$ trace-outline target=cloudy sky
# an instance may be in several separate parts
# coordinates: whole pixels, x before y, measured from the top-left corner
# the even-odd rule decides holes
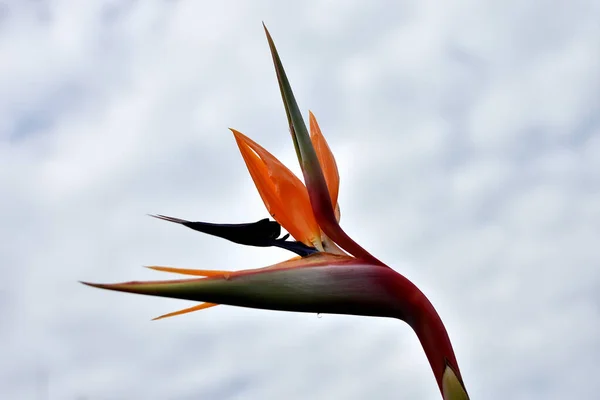
[[[182,301],[100,291],[78,284],[78,280],[109,282],[166,277],[140,267],[149,264],[215,269],[256,268],[290,257],[281,250],[245,248],[146,216],[148,212],[216,222],[250,222],[267,216],[228,128],[240,129],[299,172],[261,23],[264,19],[273,35],[303,111],[313,110],[337,158],[341,176],[342,225],[358,242],[425,290],[447,325],[472,399],[595,399],[600,389],[600,251],[600,7],[598,1],[376,1],[219,1],[9,1],[0,2],[0,398],[15,399],[439,399],[436,383],[414,333],[402,322],[390,319],[274,312],[222,306],[156,323],[151,318],[192,304]]]

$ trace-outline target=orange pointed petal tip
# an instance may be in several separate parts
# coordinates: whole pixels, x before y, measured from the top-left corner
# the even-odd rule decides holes
[[[310,138],[316,153],[320,165],[323,172],[331,200],[336,212],[336,217],[339,223],[339,215],[338,198],[340,181],[339,174],[335,158],[322,132],[313,113],[309,110]]]
[[[164,266],[146,266],[146,268],[158,271],[175,273],[187,275],[206,277],[223,277],[228,278],[230,274],[230,271],[210,270],[205,270],[189,269],[179,268]]]
[[[211,303],[201,303],[201,304],[191,307],[177,311],[161,315],[161,316],[152,319],[153,321],[171,317],[186,314],[192,312],[198,311],[213,307],[218,305],[219,304]]]
[[[147,268],[158,271],[176,273],[186,275],[206,277],[216,277],[220,276],[228,280],[230,273],[229,271],[205,270],[187,269],[163,266],[145,266]],[[214,303],[202,303],[198,305],[162,315],[152,319],[154,321],[202,310],[219,305]]]
[[[297,240],[307,245],[316,247],[317,249],[322,250],[320,238],[320,229],[313,214],[307,190],[303,183],[284,165],[275,157],[261,146],[235,129],[231,129],[246,165],[264,203],[271,216],[278,222]]]

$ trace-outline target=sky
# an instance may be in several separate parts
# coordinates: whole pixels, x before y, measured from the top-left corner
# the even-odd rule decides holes
[[[151,213],[212,222],[251,222],[268,216],[228,128],[235,128],[254,139],[299,173],[261,21],[265,22],[274,38],[303,113],[313,110],[336,157],[341,177],[340,200],[343,228],[360,244],[425,291],[446,324],[471,399],[595,399],[600,389],[600,251],[600,4],[596,1],[375,1],[331,0],[298,2],[260,1],[12,1],[0,2],[0,390],[2,399],[316,399],[440,399],[438,388],[416,336],[402,320],[278,312],[222,306],[170,319],[151,322],[152,317],[194,304],[190,302],[102,291],[81,285],[77,281],[110,282],[165,278],[164,274],[142,268],[143,264],[230,270],[262,267],[291,257],[283,250],[243,247],[146,216]]]

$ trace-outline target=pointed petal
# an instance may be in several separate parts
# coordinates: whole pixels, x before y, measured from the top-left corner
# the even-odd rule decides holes
[[[336,220],[339,223],[341,215],[338,200],[340,178],[335,158],[325,138],[322,133],[313,112],[309,111],[309,120],[311,140],[323,171],[329,192],[332,204],[334,205],[334,212]],[[324,250],[338,254],[346,254],[326,235],[322,233],[322,241]]]
[[[274,43],[265,25],[265,31],[271,52],[278,80],[281,93],[297,155],[302,169],[306,186],[308,190],[311,206],[316,219],[323,232],[343,249],[357,257],[381,266],[386,266],[384,264],[365,250],[346,234],[338,224],[335,213],[327,187],[326,181],[314,148],[311,141],[306,127]]]
[[[309,111],[310,137],[325,178],[332,204],[337,208],[340,179],[338,170],[335,158],[325,138],[322,133],[313,112]]]
[[[276,222],[266,218],[253,223],[227,224],[221,224],[202,222],[198,221],[194,222],[172,217],[161,215],[150,215],[153,217],[163,220],[180,224],[197,231],[211,235],[223,238],[232,242],[240,244],[263,247],[272,246],[273,241],[277,239],[281,232],[281,226]]]
[[[287,241],[289,233],[278,239],[281,232],[281,225],[275,221],[265,219],[252,223],[230,224],[218,224],[202,222],[193,222],[177,218],[160,215],[150,215],[151,216],[163,220],[180,224],[200,232],[223,238],[232,242],[245,245],[261,247],[268,247],[272,246],[281,248],[295,253],[301,256],[306,256],[319,251],[315,248],[298,241]]]
[[[176,273],[186,275],[198,276],[207,277],[216,277],[214,276],[222,277],[229,276],[230,272],[231,271],[208,270],[187,269],[164,266],[146,266],[146,268],[158,271]]]
[[[275,157],[261,146],[237,130],[231,129],[234,135],[239,148],[253,180],[269,213],[295,238],[307,245],[311,245],[321,249],[320,238],[320,230],[313,214],[306,188],[296,176]]]
[[[184,314],[201,310],[213,307],[218,305],[219,304],[209,303],[201,303],[201,304],[188,308],[162,315],[158,317],[153,318],[152,320],[158,320],[175,316]]]

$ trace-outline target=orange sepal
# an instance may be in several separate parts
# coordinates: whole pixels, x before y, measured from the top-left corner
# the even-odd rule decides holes
[[[238,146],[257,189],[267,209],[272,217],[297,240],[321,250],[320,229],[313,214],[307,190],[303,183],[284,165],[275,157],[261,146],[238,131],[231,129],[235,137]]]
[[[337,165],[333,154],[325,138],[322,133],[313,112],[309,111],[310,134],[310,138],[314,148],[326,181],[332,204],[337,209],[340,179]]]
[[[201,304],[191,307],[177,311],[161,315],[161,316],[152,319],[153,321],[171,317],[184,314],[201,310],[216,306],[219,304],[211,303],[201,303]]]
[[[176,273],[186,275],[198,276],[207,277],[218,277],[220,276],[227,277],[230,275],[230,271],[211,270],[207,270],[189,269],[173,267],[163,266],[145,266],[147,268],[158,271]]]

